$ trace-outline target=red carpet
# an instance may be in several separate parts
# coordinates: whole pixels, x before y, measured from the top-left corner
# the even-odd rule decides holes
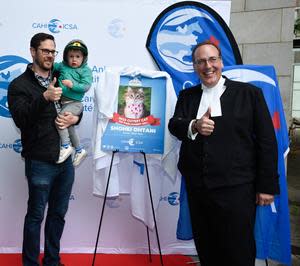
[[[152,255],[152,264],[149,260],[149,255],[145,254],[137,254],[133,255],[121,254],[97,254],[94,266],[142,266],[146,265],[153,266],[161,266],[159,255]],[[92,266],[93,254],[61,254],[62,262],[67,266]],[[182,255],[163,255],[163,262],[164,266],[179,266],[190,265],[186,262],[193,262],[192,258]],[[21,266],[21,254],[0,254],[0,266]]]

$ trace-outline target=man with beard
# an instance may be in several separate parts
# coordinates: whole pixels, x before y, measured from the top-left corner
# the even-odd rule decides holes
[[[34,63],[28,64],[26,71],[10,83],[8,90],[8,106],[16,126],[21,130],[22,151],[21,155],[25,160],[25,174],[27,178],[29,195],[26,215],[24,224],[22,258],[23,266],[39,266],[40,232],[46,206],[48,204],[47,214],[45,224],[45,237],[43,266],[57,266],[61,265],[59,254],[60,248],[60,242],[65,222],[64,218],[68,208],[69,199],[74,179],[74,170],[71,157],[61,164],[55,164],[59,157],[60,145],[60,138],[55,125],[63,129],[78,122],[79,118],[69,113],[65,113],[57,117],[57,105],[62,93],[61,88],[54,86],[56,79],[52,79],[52,69],[55,57],[57,54],[54,36],[44,33],[38,33],[32,37],[30,44],[30,52]]]
[[[271,117],[268,110],[261,90],[249,84],[230,80],[221,74],[223,66],[221,51],[216,44],[209,42],[197,44],[192,53],[193,66],[202,84],[180,92],[175,110],[174,116],[169,120],[169,129],[172,134],[182,141],[178,166],[181,173],[185,178],[194,239],[199,258],[202,266],[254,266],[256,254],[254,235],[255,211],[256,204],[263,205],[270,205],[274,200],[274,195],[279,193],[279,188],[277,168],[277,144]]]

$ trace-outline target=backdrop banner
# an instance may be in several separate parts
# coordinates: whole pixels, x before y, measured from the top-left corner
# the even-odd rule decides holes
[[[92,86],[83,99],[84,111],[83,119],[77,129],[81,141],[88,153],[88,157],[76,170],[76,174],[64,231],[61,243],[61,252],[93,252],[95,243],[102,203],[102,198],[93,196],[93,173],[94,165],[92,137],[93,131],[94,93],[99,87],[100,76],[106,68],[131,65],[155,71],[159,70],[145,47],[148,33],[157,16],[165,9],[178,1],[170,0],[159,1],[147,0],[107,0],[97,1],[89,0],[85,1],[77,0],[46,1],[31,0],[25,1],[11,0],[6,2],[2,10],[0,21],[0,31],[1,37],[0,54],[0,164],[2,171],[0,178],[0,252],[20,252],[22,243],[22,233],[28,193],[27,184],[24,172],[24,162],[20,155],[21,148],[20,133],[14,124],[9,113],[7,103],[7,89],[10,82],[25,70],[26,64],[32,60],[29,49],[30,37],[39,32],[45,32],[54,35],[59,53],[56,60],[59,63],[62,59],[64,46],[71,40],[78,38],[83,40],[87,44],[89,51],[88,63],[93,73],[93,82]],[[131,208],[131,194],[121,194],[107,200],[102,227],[101,237],[98,247],[103,253],[148,253],[148,248],[145,224],[133,215]],[[157,209],[157,220],[161,243],[163,253],[195,254],[193,241],[182,242],[176,238],[176,230],[179,208],[179,200],[180,178],[176,178],[177,172],[173,173],[171,178],[166,178],[156,168],[152,173],[159,182],[160,188]],[[213,9],[229,24],[230,10],[231,1],[200,1]],[[150,231],[153,252],[157,252],[155,231]],[[127,187],[124,191],[130,190],[131,183],[126,182]],[[122,177],[122,181],[126,181],[126,171]]]

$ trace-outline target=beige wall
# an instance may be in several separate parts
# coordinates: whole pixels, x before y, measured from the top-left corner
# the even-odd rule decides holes
[[[292,66],[294,62],[294,53],[292,48],[294,15],[294,9],[300,1],[296,0],[231,0],[231,9],[230,28],[235,37],[240,49],[244,64],[249,64],[274,65],[277,75],[288,125],[290,122],[291,106],[292,84]]]

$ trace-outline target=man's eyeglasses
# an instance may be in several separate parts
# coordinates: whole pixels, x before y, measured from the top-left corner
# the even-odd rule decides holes
[[[37,49],[41,50],[42,54],[45,55],[50,55],[50,54],[55,57],[56,55],[57,57],[58,51],[54,50],[51,50],[39,48]]]
[[[206,59],[198,59],[193,61],[194,65],[203,66],[204,66],[208,63],[213,64],[217,63],[220,58],[221,60],[221,57],[219,56],[213,56],[211,57],[210,57]]]

